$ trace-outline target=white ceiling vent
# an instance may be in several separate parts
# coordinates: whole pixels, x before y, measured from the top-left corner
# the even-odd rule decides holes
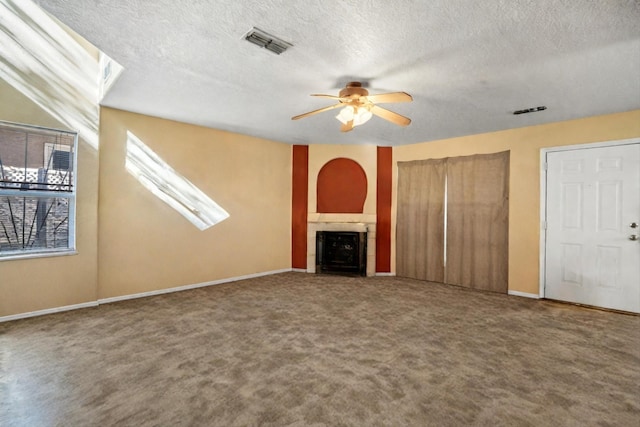
[[[278,55],[282,53],[288,49],[288,48],[293,46],[292,44],[285,41],[277,38],[255,27],[245,35],[245,40],[264,48]]]

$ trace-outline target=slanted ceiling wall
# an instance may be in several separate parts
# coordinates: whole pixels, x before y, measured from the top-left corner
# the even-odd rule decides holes
[[[0,261],[0,317],[9,315],[83,303],[96,300],[98,293],[97,273],[98,267],[97,241],[98,227],[98,152],[80,138],[78,145],[78,175],[76,233],[77,255],[23,260]],[[0,120],[65,129],[64,126],[2,80],[0,80]]]

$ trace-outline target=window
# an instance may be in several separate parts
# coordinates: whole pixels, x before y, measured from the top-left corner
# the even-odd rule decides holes
[[[76,149],[77,145],[77,134],[73,132],[9,123],[0,121],[0,259],[73,252],[75,248]]]

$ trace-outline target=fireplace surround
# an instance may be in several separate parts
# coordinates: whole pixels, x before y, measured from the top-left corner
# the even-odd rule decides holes
[[[366,240],[365,253],[366,265],[365,272],[366,276],[375,276],[376,240],[376,214],[329,214],[311,213],[308,215],[307,230],[307,265],[306,272],[311,273],[316,273],[316,240],[318,231],[330,231],[345,232],[366,233]]]

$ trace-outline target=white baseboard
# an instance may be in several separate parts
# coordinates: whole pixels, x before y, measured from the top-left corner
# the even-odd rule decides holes
[[[528,293],[517,291],[509,290],[508,293],[508,295],[530,298],[535,299],[540,299],[540,297],[538,294]]]
[[[94,301],[72,305],[41,310],[0,317],[0,323],[10,321],[39,316],[90,307],[95,307],[104,304],[133,299],[176,292],[203,287],[243,280],[292,271],[292,268],[283,269],[257,273],[216,280],[212,281],[195,284],[163,289],[140,293],[100,299]]]
[[[376,271],[375,276],[386,277],[395,277],[396,275],[395,273],[391,272],[377,272]]]
[[[294,272],[307,273],[307,269],[292,268],[291,271]]]
[[[86,308],[94,307],[98,307],[98,300],[89,302],[71,305],[40,310],[12,315],[4,316],[0,317],[0,323],[5,322],[22,319],[39,316],[57,313],[67,311]]]
[[[99,299],[97,304],[104,304],[127,300],[140,298],[182,291],[226,283],[243,280],[292,271],[292,269],[288,268],[287,269],[283,269],[257,273],[205,282],[194,284],[145,292],[141,293]]]

